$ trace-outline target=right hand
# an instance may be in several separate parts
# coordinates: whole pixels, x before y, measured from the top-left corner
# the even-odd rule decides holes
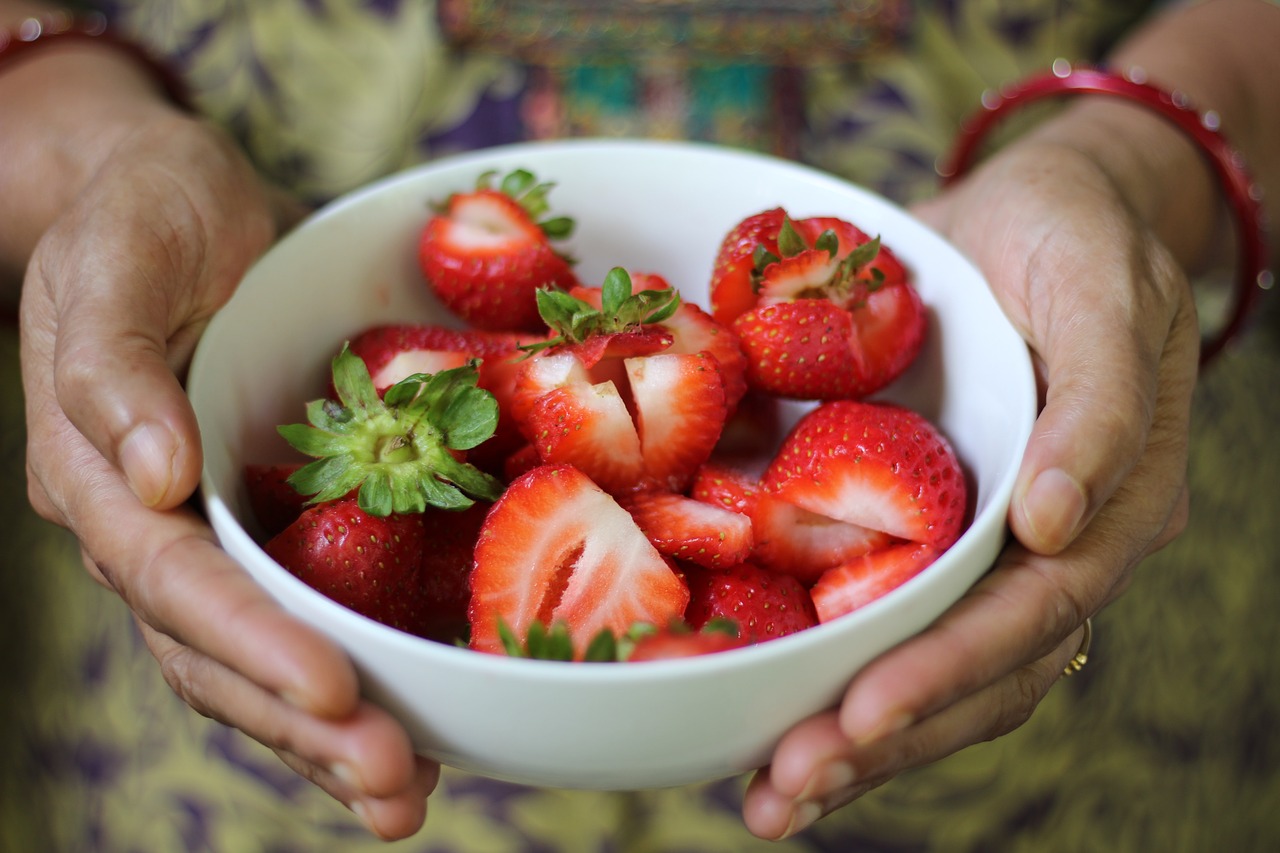
[[[360,698],[355,669],[337,646],[286,614],[216,543],[212,531],[188,502],[198,485],[202,462],[197,424],[180,380],[209,318],[227,301],[245,270],[304,210],[264,183],[235,145],[212,126],[163,108],[119,135],[105,135],[90,180],[44,232],[27,265],[21,304],[22,368],[27,410],[29,497],[37,512],[78,536],[89,573],[125,601],[173,691],[200,713],[240,729],[274,750],[293,769],[354,810],[377,836],[396,839],[416,832],[425,819],[425,800],[437,783],[439,766],[416,757],[405,730],[388,715]]]

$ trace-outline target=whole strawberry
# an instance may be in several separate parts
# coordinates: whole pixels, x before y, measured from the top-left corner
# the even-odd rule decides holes
[[[263,549],[279,564],[312,588],[362,615],[411,634],[425,634],[428,622],[424,603],[420,561],[427,540],[421,517],[415,514],[376,517],[361,510],[355,499],[346,498],[309,507],[288,527],[267,542]]]
[[[882,248],[878,238],[870,238],[850,224],[827,218],[785,224],[778,240],[780,256],[765,264],[758,280],[756,306],[740,315],[733,324],[747,358],[747,377],[751,387],[785,398],[830,400],[864,398],[895,380],[915,360],[926,335],[926,318],[923,304],[900,263]],[[805,236],[816,227],[813,223],[833,225],[813,239]]]
[[[452,194],[427,223],[421,235],[418,250],[419,263],[429,287],[447,308],[476,328],[496,330],[540,330],[542,326],[535,300],[535,290],[547,286],[566,288],[578,283],[570,261],[551,245],[551,240],[567,237],[574,226],[571,218],[544,218],[549,208],[546,198],[553,184],[539,183],[529,171],[515,170],[504,177],[496,188],[492,186],[493,172],[481,175],[472,191]]]

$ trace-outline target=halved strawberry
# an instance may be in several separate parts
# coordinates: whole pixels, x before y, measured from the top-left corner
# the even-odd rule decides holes
[[[739,635],[750,643],[757,643],[788,635],[816,625],[818,620],[813,603],[806,588],[795,577],[769,572],[748,562],[718,571],[690,570],[686,577],[690,592],[690,602],[686,610],[686,620],[695,630],[718,619],[730,620],[739,626]]]
[[[505,625],[516,637],[523,638],[535,622],[545,627],[564,622],[574,643],[575,656],[582,657],[587,643],[604,628],[620,636],[638,622],[662,625],[682,616],[690,595],[684,582],[650,543],[628,513],[581,472],[569,465],[544,465],[513,481],[485,519],[475,553],[469,614],[472,627],[471,648],[501,654],[504,650],[500,626]]]
[[[568,287],[578,282],[570,261],[552,247],[550,239],[568,236],[573,224],[568,218],[544,219],[551,184],[539,183],[529,171],[515,170],[504,177],[498,187],[492,187],[492,172],[480,176],[474,190],[452,194],[423,229],[419,244],[419,263],[430,288],[446,307],[475,327],[486,329],[538,330],[542,327],[535,300],[536,289],[546,286]]]
[[[942,551],[928,544],[902,543],[872,552],[824,573],[810,591],[819,622],[825,622],[855,610],[877,599],[916,575],[937,559]]]
[[[647,489],[635,492],[620,499],[622,506],[629,511],[639,527],[661,554],[713,569],[734,566],[748,557],[753,545],[751,522],[748,516],[720,506],[663,490]]]
[[[387,625],[414,634],[425,635],[429,621],[422,587],[421,556],[427,542],[421,514],[393,514],[378,518],[363,511],[352,497],[310,506],[293,523],[266,543],[263,549],[284,568],[322,594],[363,615]]]
[[[893,404],[838,400],[818,406],[797,423],[761,480],[769,494],[820,516],[882,532],[897,539],[925,543],[944,550],[959,536],[966,519],[967,485],[958,458],[942,433],[921,414]]]

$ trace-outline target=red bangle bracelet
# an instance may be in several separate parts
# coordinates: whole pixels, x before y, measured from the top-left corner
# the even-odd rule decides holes
[[[1233,304],[1222,330],[1202,342],[1200,361],[1204,366],[1241,332],[1261,297],[1261,291],[1271,289],[1274,279],[1268,267],[1268,253],[1261,190],[1248,173],[1243,158],[1221,134],[1216,112],[1197,113],[1181,93],[1165,91],[1144,81],[1141,71],[1132,71],[1126,76],[1094,68],[1074,69],[1060,60],[1051,71],[995,93],[983,94],[983,109],[965,122],[948,156],[941,161],[938,169],[945,186],[955,181],[972,165],[981,142],[1000,119],[1018,107],[1053,96],[1084,93],[1109,95],[1147,106],[1182,130],[1199,148],[1212,167],[1224,191],[1237,224],[1240,259]]]
[[[172,68],[138,44],[122,37],[111,30],[103,14],[74,15],[66,11],[55,11],[41,16],[28,18],[13,28],[0,28],[0,71],[9,62],[41,47],[60,43],[77,42],[105,43],[130,56],[149,71],[172,101],[183,109],[191,110],[192,106],[188,90],[181,78]]]

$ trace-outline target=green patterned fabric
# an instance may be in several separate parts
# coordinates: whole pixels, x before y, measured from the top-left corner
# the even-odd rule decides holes
[[[6,533],[0,556],[0,727],[0,852],[115,853],[307,851],[714,853],[841,851],[1260,851],[1280,848],[1280,656],[1280,581],[1274,558],[1280,551],[1280,457],[1270,444],[1280,413],[1273,377],[1280,375],[1280,318],[1273,312],[1201,381],[1197,395],[1191,470],[1193,521],[1186,535],[1145,564],[1129,593],[1097,619],[1094,651],[1085,672],[1056,686],[1029,723],[1011,735],[904,776],[784,844],[755,841],[741,826],[738,808],[744,780],[633,794],[534,790],[446,771],[422,835],[390,846],[368,837],[352,817],[250,739],[190,712],[166,686],[119,600],[87,579],[69,536],[36,518],[26,503],[16,331],[0,333],[0,507]],[[460,145],[457,134],[482,103],[506,103],[546,69],[488,53],[463,55],[443,41],[431,3],[403,2],[250,3],[137,0],[106,5],[129,30],[176,57],[195,86],[202,108],[237,132],[266,172],[318,200]],[[916,4],[901,51],[869,51],[855,63],[804,67],[806,133],[797,140],[804,158],[908,201],[934,190],[932,162],[983,89],[1047,65],[1055,56],[1090,57],[1143,3],[980,0]],[[729,115],[747,116],[768,64],[704,66],[713,79],[696,91],[723,96],[718,137],[742,139]],[[596,106],[570,105],[586,117],[627,102],[628,78],[584,73],[579,86],[555,89],[556,98],[596,98]]]

